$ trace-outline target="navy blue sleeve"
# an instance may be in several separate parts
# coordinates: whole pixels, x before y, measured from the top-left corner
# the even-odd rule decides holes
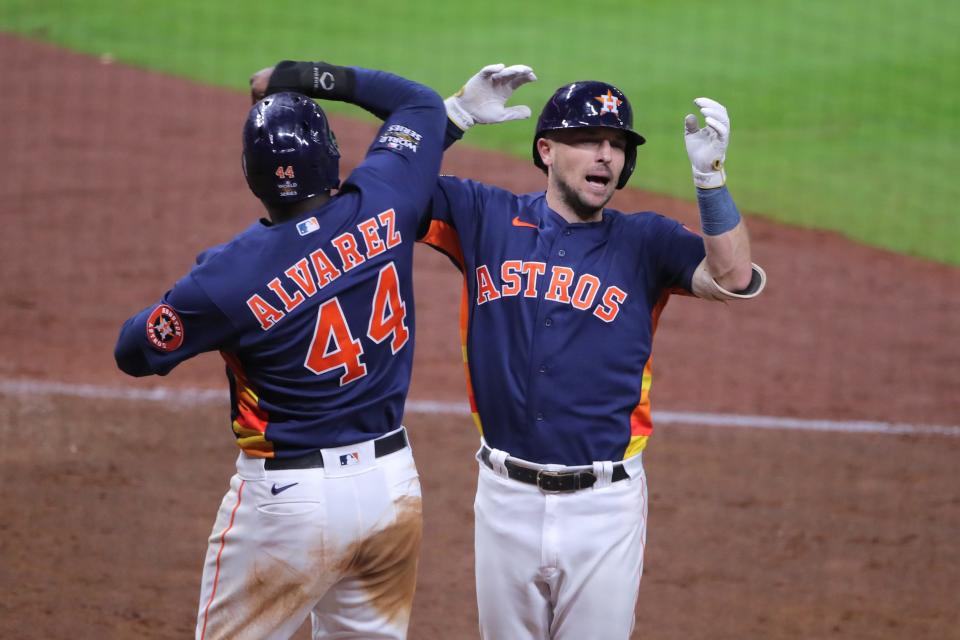
[[[349,101],[374,111],[387,111],[388,115],[370,147],[364,160],[344,183],[344,189],[354,188],[376,192],[381,190],[406,198],[405,205],[417,214],[423,214],[439,174],[447,118],[443,103],[438,94],[427,87],[385,72],[356,69],[355,97]]]
[[[399,110],[428,105],[438,110],[442,117],[439,121],[441,133],[439,139],[443,139],[443,130],[446,126],[446,112],[441,98],[433,89],[421,84],[384,71],[374,70],[357,67],[350,67],[354,74],[354,79],[351,96],[345,97],[344,100],[363,108],[385,121]]]
[[[427,207],[427,212],[432,220],[441,221],[465,232],[470,232],[471,228],[476,226],[480,218],[485,199],[484,184],[447,175],[441,175],[436,184]]]
[[[418,240],[444,254],[462,271],[465,265],[465,258],[472,258],[472,250],[478,222],[481,217],[484,199],[481,184],[451,176],[440,176],[437,182],[425,212],[425,217],[418,234]]]
[[[231,339],[235,332],[230,321],[210,299],[197,283],[191,274],[176,283],[174,287],[163,296],[159,303],[146,308],[127,320],[121,329],[115,349],[115,359],[118,367],[127,374],[139,377],[153,374],[165,375],[180,363],[200,353],[218,349]]]
[[[692,277],[696,268],[706,255],[703,239],[678,222],[655,213],[649,220],[649,229],[646,235],[646,253],[651,261],[652,273],[657,274],[658,284],[663,288],[681,288],[692,294]]]

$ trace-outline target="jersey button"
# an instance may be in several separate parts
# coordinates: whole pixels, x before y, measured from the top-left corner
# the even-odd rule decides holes
[[[536,418],[537,421],[543,421],[544,419],[543,414],[541,413],[537,413]]]
[[[566,254],[565,250],[561,249],[558,251],[558,255],[561,257],[565,256]]]
[[[552,325],[552,319],[548,318],[545,321],[545,326],[549,327],[550,326]]]
[[[548,368],[544,365],[541,365],[539,368],[539,372],[541,373],[545,373],[547,369]]]
[[[570,236],[572,232],[570,229],[566,229],[564,233],[565,236]]]

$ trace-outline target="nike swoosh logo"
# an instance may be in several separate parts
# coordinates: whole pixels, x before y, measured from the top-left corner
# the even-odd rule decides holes
[[[278,487],[276,483],[274,483],[271,489],[271,493],[274,495],[277,495],[286,490],[298,484],[298,481],[293,483]]]
[[[515,216],[512,220],[512,225],[516,227],[538,228],[538,225],[532,223],[526,222],[520,220],[519,216]]]

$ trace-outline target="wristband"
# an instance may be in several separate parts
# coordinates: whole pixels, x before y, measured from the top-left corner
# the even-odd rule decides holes
[[[444,151],[463,138],[465,131],[458,126],[452,119],[448,117],[446,127],[444,139]]]
[[[267,95],[284,91],[293,91],[303,93],[310,97],[331,100],[349,101],[354,94],[355,80],[355,72],[351,68],[328,64],[324,62],[299,62],[284,60],[276,65],[271,75],[266,92]]]
[[[474,125],[476,121],[473,116],[462,107],[458,95],[454,95],[445,99],[444,104],[449,121],[455,124],[463,133]]]
[[[716,236],[731,230],[740,222],[741,216],[727,188],[724,186],[719,188],[709,189],[697,188],[697,198],[700,212],[701,226],[704,233],[709,236]]]

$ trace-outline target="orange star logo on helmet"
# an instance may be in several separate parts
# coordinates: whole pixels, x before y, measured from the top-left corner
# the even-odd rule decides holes
[[[608,89],[606,95],[595,96],[595,100],[601,102],[603,106],[600,112],[601,114],[609,112],[619,115],[618,108],[623,101],[612,94],[612,90]]]

